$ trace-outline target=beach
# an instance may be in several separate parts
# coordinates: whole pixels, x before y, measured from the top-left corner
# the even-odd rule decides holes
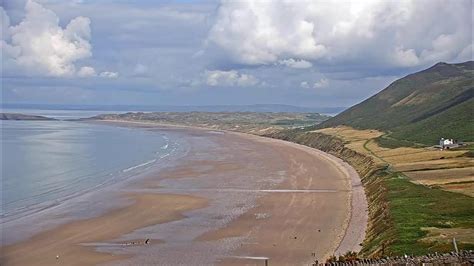
[[[142,123],[100,122],[117,126],[140,127],[144,130],[178,131],[189,144],[189,152],[172,166],[149,173],[142,178],[134,179],[115,193],[127,200],[128,204],[107,211],[95,217],[68,222],[43,231],[26,240],[2,247],[2,265],[94,265],[98,264],[111,265],[207,265],[211,264],[228,265],[263,265],[262,258],[269,258],[269,265],[307,265],[317,260],[321,262],[330,255],[359,250],[365,231],[367,219],[367,203],[357,174],[350,166],[338,159],[314,149],[292,143],[244,134],[185,127],[173,127]]]

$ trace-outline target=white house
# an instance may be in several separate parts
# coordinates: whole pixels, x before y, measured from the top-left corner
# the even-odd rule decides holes
[[[459,146],[457,142],[458,141],[456,141],[452,139],[447,139],[441,138],[439,142],[439,146],[443,149],[447,149],[454,148]]]
[[[446,145],[454,144],[454,143],[453,139],[447,139],[441,138],[439,143],[442,147]]]

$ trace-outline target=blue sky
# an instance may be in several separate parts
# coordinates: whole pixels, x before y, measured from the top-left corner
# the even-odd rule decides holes
[[[442,1],[438,0],[396,1],[229,1],[114,1],[110,0],[80,1],[38,0],[34,1],[4,0],[2,4],[2,101],[6,103],[172,105],[202,105],[276,103],[316,107],[349,106],[366,98],[385,87],[391,82],[409,73],[423,69],[441,61],[454,63],[472,60],[472,0]]]

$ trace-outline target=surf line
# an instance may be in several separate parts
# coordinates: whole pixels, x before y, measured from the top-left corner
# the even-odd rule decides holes
[[[156,159],[154,159],[149,161],[148,161],[144,163],[133,166],[126,169],[122,170],[123,173],[128,172],[137,168],[145,166],[150,164],[156,162]]]

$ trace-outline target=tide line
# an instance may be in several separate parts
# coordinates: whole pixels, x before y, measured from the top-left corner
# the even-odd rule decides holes
[[[323,189],[248,189],[226,188],[161,188],[157,189],[151,189],[153,191],[160,192],[227,192],[248,193],[328,193],[347,192],[348,190]],[[150,190],[150,189],[139,189],[138,190],[134,189],[133,191],[142,191],[142,192]]]

